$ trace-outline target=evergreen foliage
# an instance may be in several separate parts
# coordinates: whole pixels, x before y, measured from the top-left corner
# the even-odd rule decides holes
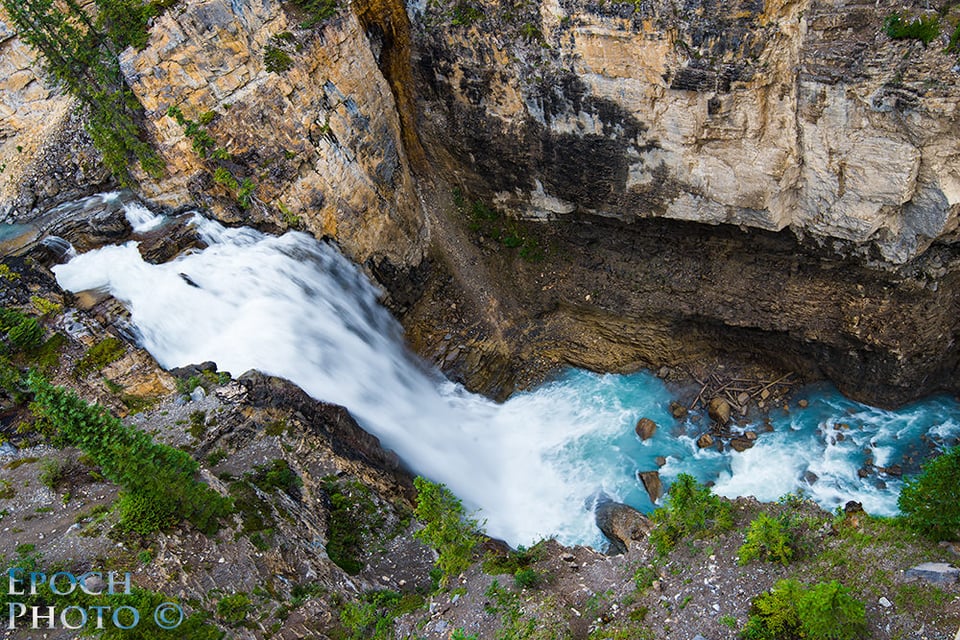
[[[939,16],[920,16],[908,22],[896,13],[887,17],[884,24],[885,33],[892,39],[913,39],[920,40],[926,46],[940,35],[940,28]]]
[[[669,489],[665,507],[659,508],[653,513],[652,519],[656,526],[649,536],[660,554],[666,554],[682,538],[689,535],[705,532],[719,532],[730,529],[733,523],[730,504],[713,494],[708,487],[699,483],[694,477],[688,474],[680,474]]]
[[[415,517],[424,524],[424,528],[414,533],[416,538],[437,550],[438,554],[436,566],[442,571],[441,586],[446,586],[450,578],[456,576],[469,567],[472,560],[472,553],[479,540],[478,531],[481,523],[467,515],[462,503],[445,485],[432,482],[419,476],[414,481],[417,492],[417,505],[414,512]]]
[[[937,541],[960,539],[960,453],[960,445],[923,464],[920,475],[907,479],[898,499],[899,508],[907,525],[922,534]]]
[[[231,513],[232,502],[193,478],[200,466],[187,453],[164,444],[156,443],[148,434],[125,425],[101,406],[88,404],[70,391],[53,385],[34,372],[28,376],[28,384],[34,395],[32,410],[56,430],[55,440],[61,444],[75,446],[85,451],[101,468],[104,476],[122,487],[124,492],[119,503],[121,526],[137,533],[147,534],[181,519],[187,519],[205,533],[213,533],[219,528],[219,519]]]
[[[780,580],[772,590],[761,594],[754,599],[749,620],[742,633],[744,640],[851,640],[860,637],[865,628],[865,607],[863,603],[849,594],[848,589],[836,581],[821,583],[808,587],[792,579]]]
[[[755,559],[760,559],[779,562],[784,565],[788,564],[793,556],[795,543],[794,536],[789,518],[784,516],[775,518],[765,513],[760,513],[750,524],[745,543],[738,551],[740,564],[744,565]]]
[[[141,129],[142,107],[127,86],[120,69],[118,57],[120,51],[129,46],[141,48],[147,44],[147,21],[153,16],[157,5],[139,0],[93,0],[96,18],[92,18],[78,0],[0,0],[20,37],[42,56],[45,69],[51,78],[78,99],[87,111],[86,130],[103,157],[104,164],[122,184],[130,184],[132,180],[127,166],[135,159],[149,175],[160,176],[164,164],[148,143],[144,141]]]

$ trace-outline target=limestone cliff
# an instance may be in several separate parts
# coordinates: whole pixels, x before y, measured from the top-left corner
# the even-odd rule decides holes
[[[960,186],[956,165],[960,147],[956,55],[944,53],[949,28],[929,47],[916,40],[893,41],[882,31],[884,17],[901,10],[901,3],[809,0],[671,3],[655,0],[616,3],[575,0],[547,0],[540,3],[467,3],[475,13],[462,14],[443,3],[412,3],[410,8],[420,35],[417,65],[425,90],[424,125],[460,163],[472,168],[502,205],[540,219],[580,212],[631,220],[650,216],[778,230],[785,229],[826,242],[838,239],[892,263],[902,264],[956,229]]]

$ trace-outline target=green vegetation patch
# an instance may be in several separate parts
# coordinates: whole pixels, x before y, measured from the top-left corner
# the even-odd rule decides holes
[[[345,603],[340,613],[340,622],[349,640],[391,640],[395,637],[394,628],[394,621],[396,617],[415,611],[423,607],[425,603],[424,598],[417,594],[402,594],[388,590],[367,592],[359,601]]]
[[[203,532],[210,534],[219,529],[219,519],[232,512],[232,502],[194,478],[200,466],[187,453],[164,444],[157,443],[146,433],[125,425],[101,406],[88,404],[71,391],[53,385],[33,371],[28,377],[28,383],[35,396],[30,408],[52,428],[56,443],[80,448],[95,461],[106,478],[122,487],[124,497],[119,501],[121,525],[134,532],[145,534],[162,527],[164,523],[187,519]]]
[[[445,587],[451,578],[456,576],[469,567],[473,559],[473,551],[479,541],[479,532],[481,525],[477,520],[467,514],[461,502],[445,485],[432,482],[418,475],[413,482],[417,491],[417,505],[413,515],[425,526],[414,533],[415,538],[432,547],[438,552],[436,566],[442,573],[440,584]]]
[[[665,555],[681,538],[691,535],[712,535],[731,529],[733,525],[731,505],[712,493],[709,488],[701,484],[690,474],[680,474],[674,483],[669,488],[665,506],[654,511],[652,518],[656,526],[650,535],[650,539],[660,554]]]
[[[323,477],[323,489],[329,500],[330,506],[327,535],[328,541],[326,549],[330,559],[348,573],[355,576],[363,569],[364,544],[385,524],[385,519],[373,499],[371,490],[356,480],[339,479],[334,476]]]
[[[907,525],[925,536],[937,541],[960,539],[960,502],[957,498],[960,493],[960,446],[951,449],[924,464],[919,475],[907,479],[898,499],[898,506]]]
[[[756,559],[778,562],[786,566],[796,554],[796,536],[791,518],[785,514],[778,517],[774,517],[762,511],[751,523],[747,532],[745,544],[741,546],[738,552],[740,565],[744,565]]]
[[[120,359],[125,353],[125,347],[122,341],[115,337],[110,336],[102,340],[89,349],[77,363],[74,370],[75,377],[81,378],[93,372],[99,372],[106,366]]]
[[[825,582],[808,587],[795,580],[780,580],[771,591],[760,594],[753,600],[750,617],[741,635],[746,640],[778,640],[786,638],[805,638],[811,640],[853,640],[861,636],[865,628],[865,604],[849,594],[849,590],[837,581]]]
[[[302,22],[301,27],[308,29],[320,24],[335,15],[338,10],[338,4],[337,0],[290,0],[291,4],[295,6],[307,14],[307,19]]]
[[[909,39],[920,40],[926,46],[940,35],[941,27],[938,16],[920,16],[908,22],[898,12],[886,17],[884,24],[885,33],[892,39]]]

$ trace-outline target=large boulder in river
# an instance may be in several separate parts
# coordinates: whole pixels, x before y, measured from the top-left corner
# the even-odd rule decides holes
[[[708,414],[711,419],[719,425],[724,426],[729,422],[731,414],[731,405],[724,399],[719,397],[715,397],[708,403]]]
[[[635,429],[637,435],[644,441],[650,438],[655,434],[657,427],[656,423],[651,419],[644,417],[637,422]]]
[[[651,502],[655,503],[662,494],[662,484],[658,471],[642,471],[637,473],[638,478],[642,483],[650,498]]]
[[[595,509],[595,522],[610,543],[610,552],[614,554],[625,553],[637,543],[646,539],[653,527],[652,521],[637,510],[624,504],[607,499],[599,502]]]

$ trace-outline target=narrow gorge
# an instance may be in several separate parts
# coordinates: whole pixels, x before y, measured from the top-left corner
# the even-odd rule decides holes
[[[172,584],[177,597],[236,637],[428,638],[749,638],[757,600],[784,578],[844,580],[868,605],[860,638],[946,638],[960,622],[960,582],[917,588],[897,563],[955,562],[956,550],[894,528],[899,494],[926,461],[960,443],[960,88],[960,4],[847,0],[694,1],[522,0],[167,0],[151,4],[145,39],[117,54],[119,79],[140,106],[135,122],[163,169],[130,161],[128,177],[112,174],[90,131],[91,110],[50,79],[12,20],[0,10],[0,294],[3,300],[3,430],[11,485],[48,487],[11,504],[1,552],[27,563],[24,534],[51,562],[143,562],[148,588]],[[120,506],[129,489],[80,472],[89,456],[50,446],[27,369],[45,376],[198,460],[198,477],[237,508],[217,536],[182,521],[151,535],[132,536]],[[463,571],[429,583],[434,551],[422,542],[414,474],[448,486],[489,535]],[[735,522],[664,553],[649,516],[688,473],[725,498]],[[741,564],[745,531],[769,512],[797,535],[795,569]],[[18,351],[21,314],[37,318],[45,346]],[[489,558],[506,558],[518,592],[502,593]],[[69,483],[43,481],[47,456],[67,464]],[[389,619],[389,634],[349,616],[353,606]],[[229,593],[247,598],[238,621],[221,608]],[[936,34],[898,35],[900,24],[936,25]],[[882,545],[860,567],[854,559],[868,537]],[[421,598],[410,610],[384,593]],[[93,504],[113,525],[81,512]],[[86,11],[105,11],[115,0],[97,0]],[[521,584],[527,568],[543,581]]]

